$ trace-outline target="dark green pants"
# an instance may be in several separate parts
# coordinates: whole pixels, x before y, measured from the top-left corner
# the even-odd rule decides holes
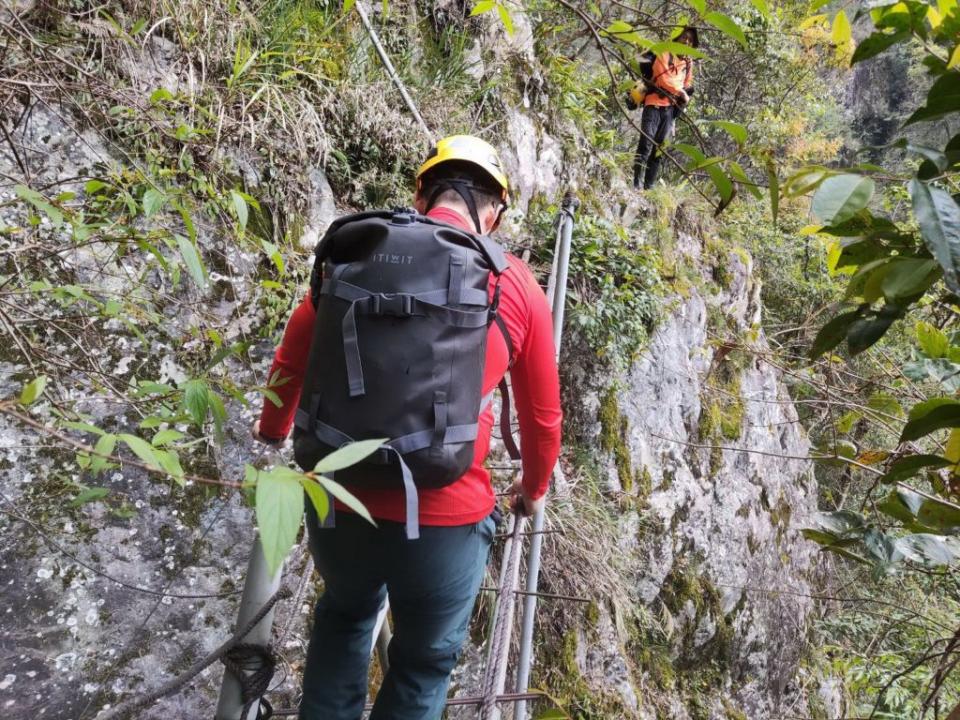
[[[421,539],[407,541],[403,524],[380,521],[376,529],[353,514],[338,513],[335,528],[320,529],[313,508],[308,504],[307,522],[311,552],[325,583],[325,592],[317,603],[304,676],[300,720],[360,720],[366,698],[373,626],[385,594],[389,592],[394,632],[388,651],[390,667],[377,696],[370,720],[438,720],[443,713],[450,676],[460,654],[496,527],[491,517],[472,525],[449,527],[421,526]]]

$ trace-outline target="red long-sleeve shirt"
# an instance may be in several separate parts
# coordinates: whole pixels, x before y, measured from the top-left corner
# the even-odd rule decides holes
[[[514,365],[510,370],[513,395],[520,428],[523,480],[525,489],[533,500],[545,495],[559,451],[562,414],[559,399],[559,383],[552,332],[551,313],[543,293],[529,268],[515,256],[508,256],[509,267],[500,278],[500,297],[498,313],[504,321],[514,348]],[[493,509],[495,497],[484,462],[488,454],[494,417],[491,407],[481,413],[472,467],[459,479],[444,488],[419,490],[419,521],[421,525],[450,526],[474,523],[486,517]],[[267,400],[261,412],[260,431],[266,437],[285,437],[291,426],[299,399],[312,338],[315,313],[309,292],[290,317],[270,372],[291,380],[274,388],[283,403],[279,408]],[[405,522],[404,492],[399,482],[396,489],[365,490],[352,485],[350,489],[376,519]],[[491,325],[488,337],[482,387],[484,395],[494,390],[509,368],[508,347],[497,325]],[[427,213],[430,218],[470,231],[468,220],[448,208],[436,208]],[[490,291],[492,299],[493,284],[491,275]]]

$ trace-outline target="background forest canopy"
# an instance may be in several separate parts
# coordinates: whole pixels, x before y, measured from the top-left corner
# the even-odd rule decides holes
[[[560,180],[576,188],[584,204],[582,242],[575,248],[570,315],[598,355],[621,367],[635,358],[657,317],[657,304],[689,282],[666,246],[641,258],[629,250],[627,212],[635,203],[625,184],[640,120],[624,106],[645,49],[696,57],[696,94],[669,146],[665,185],[649,193],[648,220],[655,226],[681,205],[697,218],[709,252],[733,245],[750,251],[764,280],[765,331],[817,451],[823,513],[807,536],[844,560],[834,567],[831,584],[863,599],[825,610],[806,669],[842,677],[849,717],[954,719],[960,696],[960,326],[960,14],[956,0],[846,3],[688,0],[684,2],[455,1],[381,4],[370,9],[388,52],[434,133],[473,132],[501,146],[510,109],[523,106],[560,142]],[[247,462],[243,477],[221,477],[214,462],[235,417],[249,417],[263,397],[278,400],[251,350],[275,340],[310,268],[299,240],[312,226],[308,198],[319,190],[304,168],[322,165],[340,209],[409,204],[410,179],[428,146],[363,37],[352,1],[19,1],[0,13],[0,145],[18,170],[0,179],[0,361],[24,368],[0,411],[54,440],[76,463],[80,479],[39,487],[19,508],[42,520],[57,515],[50,497],[77,512],[97,502],[118,518],[136,517],[135,498],[106,486],[108,471],[131,462],[189,495],[240,487],[252,497],[269,562],[278,567],[297,539],[305,489],[323,515],[327,491],[350,498],[324,475],[370,451],[363,444],[306,475],[283,468],[263,472]],[[108,146],[117,162],[93,162],[96,172],[43,172],[10,134],[34,113],[50,115],[46,128]],[[505,242],[546,263],[553,201],[530,167],[521,168]],[[505,53],[530,35],[543,68],[521,80],[506,72],[484,73],[479,33],[501,33]],[[702,43],[696,51],[671,41],[687,23],[699,27]],[[754,337],[731,337],[720,328],[714,342],[749,355]],[[111,404],[111,417],[92,411],[94,397]],[[157,348],[176,348],[173,372]],[[251,308],[259,322],[237,322]],[[80,264],[64,257],[84,250]]]

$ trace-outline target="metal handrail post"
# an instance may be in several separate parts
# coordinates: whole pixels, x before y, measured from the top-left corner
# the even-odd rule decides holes
[[[259,537],[254,543],[251,551],[236,627],[243,628],[251,622],[264,605],[279,589],[282,577],[282,567],[272,577],[268,569]],[[259,710],[259,703],[255,703],[248,712],[246,717],[242,717],[244,704],[242,697],[240,680],[231,672],[225,669],[216,714],[216,720],[256,720]],[[275,606],[264,617],[245,637],[242,642],[266,646],[270,644]]]
[[[579,202],[569,191],[564,198],[561,211],[562,215],[558,246],[555,255],[557,262],[556,280],[552,289],[553,331],[557,361],[559,358],[565,309],[565,303],[573,226]],[[519,650],[516,688],[518,692],[525,692],[529,680],[532,656],[532,642],[537,599],[536,594],[527,594],[524,600]],[[528,560],[525,589],[527,593],[536,593],[538,586],[544,523],[544,512],[542,508],[534,517]],[[526,720],[526,699],[520,699],[515,706],[514,720]]]

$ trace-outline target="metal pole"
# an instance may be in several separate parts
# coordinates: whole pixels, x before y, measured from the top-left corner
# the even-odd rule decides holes
[[[388,74],[400,93],[407,106],[421,127],[423,131],[431,143],[435,143],[435,137],[423,119],[393,65],[381,43],[378,36],[371,23],[361,0],[357,0],[355,4],[356,9],[376,51],[384,65]]]
[[[257,613],[264,605],[279,589],[282,576],[282,567],[272,577],[269,573],[259,537],[254,542],[250,557],[236,627],[243,628],[252,621]],[[215,720],[256,720],[260,704],[254,704],[245,717],[241,717],[243,710],[240,681],[229,671],[225,669]],[[254,628],[244,637],[244,642],[266,646],[270,643],[275,605]]]
[[[525,589],[527,593],[524,600],[519,651],[516,690],[525,693],[529,681],[532,653],[533,630],[537,601],[537,595],[544,524],[544,511],[540,510],[534,517],[527,569]],[[556,349],[556,356],[559,361],[564,316],[570,252],[575,213],[579,205],[578,199],[568,192],[565,196],[561,210],[562,216],[557,250],[555,256],[557,263],[556,280],[552,288],[553,333]],[[526,699],[520,699],[515,706],[514,720],[526,720]]]

